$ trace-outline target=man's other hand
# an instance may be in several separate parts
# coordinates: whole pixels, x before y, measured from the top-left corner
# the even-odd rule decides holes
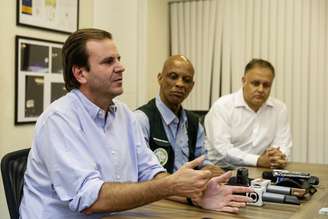
[[[247,187],[235,186],[228,186],[221,183],[225,183],[231,176],[233,172],[229,171],[222,175],[217,177],[212,178],[208,183],[207,188],[204,192],[202,197],[194,200],[199,206],[205,209],[211,210],[228,212],[235,213],[239,212],[239,207],[245,207],[247,202],[251,202],[251,199],[245,196],[239,195],[234,195],[234,193],[240,193],[253,192],[252,188]]]

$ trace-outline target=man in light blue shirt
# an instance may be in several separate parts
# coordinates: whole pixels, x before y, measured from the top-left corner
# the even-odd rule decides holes
[[[124,104],[112,99],[122,93],[122,77],[124,70],[118,51],[110,33],[97,29],[81,29],[69,36],[63,47],[63,60],[65,85],[69,93],[65,96],[52,103],[37,121],[33,143],[28,159],[25,177],[23,196],[20,208],[20,217],[26,219],[68,218],[72,219],[89,218],[101,218],[106,213],[134,208],[148,203],[175,195],[200,199],[203,207],[215,210],[213,203],[228,205],[239,197],[232,198],[228,201],[219,197],[221,188],[217,184],[222,178],[212,178],[209,171],[192,169],[202,163],[202,157],[189,162],[173,175],[168,175],[147,147],[133,115]],[[247,199],[243,198],[237,207],[244,205]],[[207,191],[214,185],[218,186],[215,191]]]

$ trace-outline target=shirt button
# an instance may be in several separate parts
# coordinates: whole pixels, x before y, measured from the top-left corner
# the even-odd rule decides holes
[[[101,110],[99,113],[99,117],[102,118],[104,118],[104,114]]]

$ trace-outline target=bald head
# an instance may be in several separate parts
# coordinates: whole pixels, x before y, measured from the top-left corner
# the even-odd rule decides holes
[[[185,65],[186,68],[190,68],[188,70],[194,74],[194,69],[192,64],[189,59],[182,55],[176,54],[178,55],[173,55],[169,57],[168,57],[163,66],[162,73],[166,72],[169,69],[175,66],[180,65]]]
[[[192,64],[189,59],[182,55],[173,55],[168,58],[164,63],[162,72],[158,74],[158,80],[160,87],[160,97],[163,102],[175,113],[179,111],[181,104],[184,100],[189,94],[193,87],[194,83],[194,69]]]

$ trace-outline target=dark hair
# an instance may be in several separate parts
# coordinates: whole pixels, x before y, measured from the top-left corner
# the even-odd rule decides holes
[[[63,46],[62,52],[63,60],[63,73],[65,84],[67,91],[69,91],[75,88],[79,88],[81,84],[77,81],[72,72],[72,67],[75,65],[81,67],[85,67],[88,72],[90,68],[88,60],[89,56],[86,46],[88,40],[95,40],[112,39],[112,34],[106,31],[98,29],[92,28],[87,29],[81,29],[73,33],[68,37]]]
[[[244,75],[250,70],[256,67],[259,67],[266,68],[270,69],[273,75],[274,78],[275,76],[275,71],[273,65],[269,62],[265,60],[261,59],[252,59],[246,66],[245,68]]]

